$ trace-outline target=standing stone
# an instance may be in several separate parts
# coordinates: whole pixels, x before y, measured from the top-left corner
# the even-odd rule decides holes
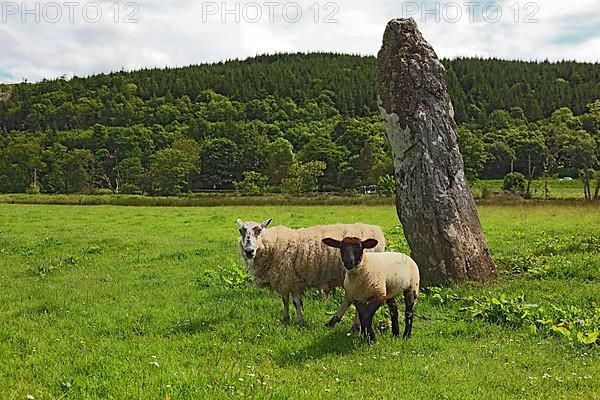
[[[423,281],[428,284],[436,284],[450,281],[474,281],[485,282],[496,276],[495,264],[491,258],[472,195],[469,190],[465,176],[463,162],[457,143],[456,126],[453,109],[445,81],[445,69],[431,46],[423,37],[413,19],[395,19],[389,22],[384,35],[382,47],[378,55],[377,77],[379,106],[393,153],[397,195],[396,206],[412,256],[420,268]]]

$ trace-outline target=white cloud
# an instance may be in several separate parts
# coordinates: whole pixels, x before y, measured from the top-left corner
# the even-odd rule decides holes
[[[275,20],[269,23],[269,8],[264,4],[267,0],[253,0],[260,5],[262,19],[256,23],[241,21],[236,24],[234,14],[221,15],[221,0],[213,3],[203,0],[194,0],[184,4],[174,1],[140,0],[135,24],[123,24],[123,18],[133,10],[123,10],[125,1],[120,3],[119,23],[113,22],[114,14],[109,8],[115,1],[99,1],[103,8],[102,18],[96,23],[86,22],[83,13],[84,0],[75,10],[73,23],[68,22],[68,10],[64,7],[61,21],[55,24],[42,21],[36,24],[33,14],[26,15],[27,23],[21,23],[22,11],[21,3],[2,2],[2,16],[6,22],[0,23],[0,80],[42,79],[64,75],[84,75],[115,70],[148,67],[177,66],[252,56],[263,53],[306,51],[330,51],[365,54],[377,54],[386,22],[391,18],[401,16],[408,3],[394,0],[374,0],[369,3],[357,0],[337,0],[337,9],[325,0],[319,3],[318,23],[315,19],[315,0],[296,0],[302,10],[302,15],[296,23],[286,21],[282,14],[285,0],[274,9]],[[538,1],[539,9],[534,16],[540,21],[529,25],[522,20],[534,9],[524,10],[525,1],[520,2],[519,22],[514,22],[514,0],[498,0],[502,10],[502,19],[496,23],[485,22],[478,7],[475,22],[470,22],[467,8],[463,6],[463,15],[459,22],[436,21],[433,15],[425,15],[426,21],[422,23],[419,13],[415,16],[424,34],[441,57],[470,56],[486,56],[510,59],[575,59],[583,61],[600,61],[600,10],[596,6],[597,0],[582,0],[569,4],[556,0]],[[238,10],[251,18],[256,16],[256,8],[247,6],[252,0],[240,0]],[[215,15],[203,15],[203,11],[211,10],[211,4],[220,9]],[[15,4],[19,9],[15,15],[8,13],[7,4]],[[288,20],[296,18],[295,8],[288,8]],[[234,1],[227,0],[227,9],[234,10]],[[34,9],[35,1],[27,1],[27,9]],[[49,1],[41,1],[39,7],[40,13]],[[451,1],[440,1],[440,10]],[[416,1],[417,8],[422,12],[422,1]],[[327,16],[337,23],[324,23]],[[88,9],[88,18],[94,16],[94,10]],[[428,1],[428,9],[432,8],[432,1]],[[482,5],[491,2],[481,0]]]
[[[269,52],[275,49],[280,52],[295,52],[299,50],[294,44],[297,35],[289,33],[282,33],[278,34],[269,30],[265,27],[257,24],[246,24],[241,25],[240,40],[241,47],[245,54],[259,54]]]

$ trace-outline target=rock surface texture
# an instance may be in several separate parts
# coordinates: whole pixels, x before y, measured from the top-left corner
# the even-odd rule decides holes
[[[445,81],[445,69],[431,46],[423,37],[413,19],[394,19],[388,23],[378,57],[377,78],[379,108],[384,119],[387,133],[393,152],[397,195],[396,206],[411,252],[411,256],[420,267],[423,283],[434,284],[452,281],[473,281],[484,282],[496,277],[496,268],[490,254],[473,199],[466,181],[462,157],[458,148],[453,109]]]

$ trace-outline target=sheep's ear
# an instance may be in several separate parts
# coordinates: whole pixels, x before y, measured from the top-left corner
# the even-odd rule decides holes
[[[265,228],[272,222],[272,218],[270,218],[266,220],[261,223],[261,227],[264,228]]]
[[[240,229],[244,227],[244,223],[241,219],[237,219],[237,222],[238,226]]]
[[[341,246],[341,242],[337,240],[330,238],[325,238],[321,240],[324,244],[330,247],[336,248],[340,248]]]
[[[374,248],[378,245],[378,241],[375,239],[368,239],[366,240],[361,242],[362,248],[365,249],[370,249]]]

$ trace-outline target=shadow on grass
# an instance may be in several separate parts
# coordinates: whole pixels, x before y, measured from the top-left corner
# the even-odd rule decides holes
[[[358,334],[354,334],[348,337],[346,331],[342,330],[332,330],[325,335],[319,337],[312,343],[291,353],[287,352],[279,352],[275,357],[276,362],[282,367],[287,366],[301,364],[307,361],[325,357],[329,355],[341,356],[352,353],[357,349],[362,347],[368,345]]]

